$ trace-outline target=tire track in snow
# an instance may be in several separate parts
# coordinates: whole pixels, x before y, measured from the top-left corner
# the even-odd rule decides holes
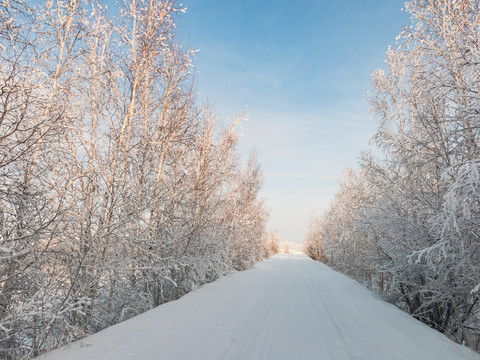
[[[66,348],[56,350],[39,359],[52,360],[125,360],[129,359],[156,360],[226,359],[273,360],[291,359],[342,360],[452,360],[456,359],[479,360],[478,354],[458,345],[399,310],[377,298],[366,289],[354,281],[302,255],[279,255],[256,265],[253,269],[231,275],[204,286],[176,301],[171,302],[89,337]]]

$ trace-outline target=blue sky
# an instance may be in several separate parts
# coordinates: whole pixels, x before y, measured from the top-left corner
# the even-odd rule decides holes
[[[369,140],[376,128],[364,99],[369,87],[369,77],[372,70],[383,66],[384,55],[389,45],[395,47],[395,39],[405,25],[410,25],[409,15],[402,11],[404,2],[400,0],[293,1],[273,0],[183,0],[187,11],[179,20],[179,27],[184,42],[194,49],[198,49],[196,64],[196,86],[200,93],[199,99],[213,105],[220,119],[227,121],[243,110],[249,120],[242,124],[241,152],[247,156],[251,150],[255,150],[264,173],[264,184],[262,192],[271,213],[268,227],[286,241],[302,242],[310,217],[314,212],[321,213],[326,210],[338,186],[338,181],[346,167],[356,167],[360,151],[367,148]]]

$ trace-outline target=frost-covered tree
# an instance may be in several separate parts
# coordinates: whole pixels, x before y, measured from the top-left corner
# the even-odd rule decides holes
[[[348,195],[348,181],[344,181],[329,212],[320,220],[320,232],[325,256],[335,267],[367,283],[391,301],[431,326],[459,341],[478,349],[480,331],[478,286],[479,282],[478,251],[478,164],[479,158],[478,143],[479,43],[480,7],[476,1],[415,0],[405,4],[412,17],[413,25],[405,29],[398,38],[398,48],[389,50],[386,56],[386,69],[372,72],[372,92],[369,96],[372,112],[379,125],[372,142],[382,151],[384,156],[378,160],[366,152],[361,159],[361,170],[354,182],[362,189],[357,196]],[[364,278],[365,269],[371,272],[371,276]]]
[[[258,195],[263,175],[254,158],[244,165],[236,149],[240,116],[222,129],[211,110],[195,103],[192,70],[194,52],[179,44],[174,21],[183,10],[180,5],[168,0],[129,0],[113,4],[87,0],[40,2],[11,1],[0,3],[0,98],[2,110],[0,116],[0,357],[7,359],[28,358],[97,331],[180,296],[200,285],[229,272],[247,268],[267,254],[264,229],[267,213]]]

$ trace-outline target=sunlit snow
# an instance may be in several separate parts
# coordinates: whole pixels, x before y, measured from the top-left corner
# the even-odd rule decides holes
[[[389,304],[382,301],[356,282],[301,254],[282,254],[256,265],[253,269],[222,278],[216,282],[206,285],[176,301],[171,302],[89,337],[66,348],[59,349],[42,358],[49,360],[101,359],[108,360],[135,359],[322,359],[362,360],[415,359],[427,360],[478,359],[478,355],[472,351],[455,343]]]

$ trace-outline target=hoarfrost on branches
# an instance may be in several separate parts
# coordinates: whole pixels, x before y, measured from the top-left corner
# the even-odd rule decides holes
[[[254,156],[244,164],[235,149],[238,141],[237,129],[244,116],[239,116],[221,130],[211,110],[196,104],[192,85],[191,66],[195,52],[180,45],[175,32],[175,20],[182,7],[169,0],[126,1],[117,18],[111,18],[98,1],[38,2],[35,7],[23,2],[1,2],[0,7],[0,45],[5,49],[0,55],[0,270],[0,357],[7,359],[28,358],[80,338],[148,310],[232,271],[245,269],[272,253],[268,237],[264,232],[267,211],[258,196],[263,175]]]
[[[457,341],[478,350],[480,345],[480,266],[480,152],[479,143],[480,115],[478,111],[480,87],[480,36],[479,29],[480,9],[475,1],[454,2],[450,1],[414,0],[405,5],[412,16],[414,26],[406,27],[397,39],[399,47],[386,51],[386,70],[375,70],[371,77],[372,90],[369,94],[371,109],[379,127],[372,141],[383,152],[383,158],[376,158],[367,152],[362,154],[360,171],[355,173],[349,170],[328,212],[312,222],[307,242],[310,256],[324,261],[365,283],[390,301],[432,327],[446,334]]]

